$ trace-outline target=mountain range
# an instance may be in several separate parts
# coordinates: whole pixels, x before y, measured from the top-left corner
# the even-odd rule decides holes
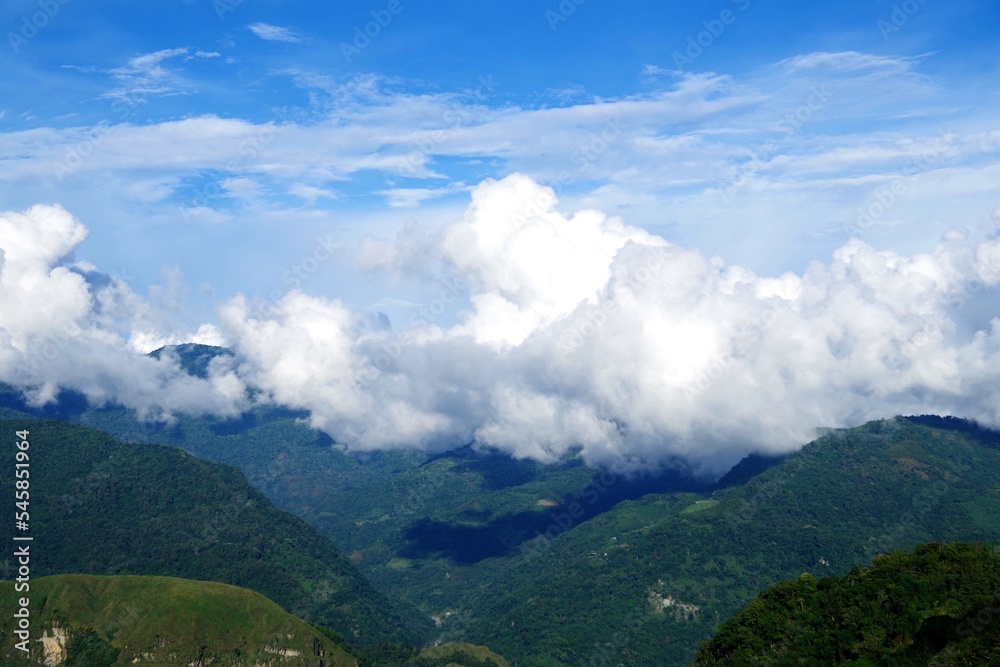
[[[144,445],[122,443],[65,422],[37,422],[31,428],[50,435],[55,488],[45,490],[55,545],[78,530],[86,538],[46,555],[44,573],[141,574],[211,579],[256,590],[309,621],[334,628],[348,647],[416,645],[457,640],[491,647],[513,664],[550,667],[579,664],[684,665],[694,660],[701,642],[769,585],[809,572],[819,577],[844,575],[881,554],[927,542],[963,540],[1000,545],[1000,435],[963,420],[930,416],[885,419],[854,428],[827,431],[790,457],[772,458],[751,455],[718,481],[693,477],[681,465],[634,478],[589,468],[573,454],[551,465],[514,460],[473,444],[435,456],[409,450],[354,454],[306,424],[305,414],[262,403],[236,419],[179,417],[170,423],[148,424],[118,406],[91,407],[82,396],[64,392],[57,403],[36,410],[10,388],[0,390],[0,411],[9,416],[71,420]],[[221,496],[187,490],[179,472],[202,466],[224,485]],[[107,481],[118,472],[169,482],[162,498],[135,495],[141,485]],[[199,374],[219,348],[189,346],[176,351],[189,372]],[[156,534],[165,524],[178,525],[188,552],[207,559],[188,562]],[[269,558],[276,573],[311,572],[284,586],[254,573],[255,558]],[[124,529],[122,499],[155,517]],[[90,528],[73,517],[74,501],[108,517]],[[156,558],[128,540],[138,534],[154,535]],[[417,654],[387,647],[379,654],[400,664]],[[233,509],[243,503],[268,510],[254,520]],[[106,558],[99,553],[106,534],[122,553]],[[152,463],[156,472],[143,472],[129,461]],[[54,441],[87,443],[79,451]]]

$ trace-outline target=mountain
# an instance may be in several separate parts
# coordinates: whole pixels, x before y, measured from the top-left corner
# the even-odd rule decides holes
[[[818,578],[809,574],[771,586],[720,628],[716,636],[702,646],[697,659],[697,666],[824,664],[854,664],[931,666],[1000,664],[1000,555],[992,548],[966,543],[931,543],[910,552],[899,551],[876,557],[872,567],[856,567],[847,576]]]
[[[182,450],[157,445],[124,443],[97,431],[62,421],[21,419],[0,421],[0,432],[13,439],[15,431],[29,430],[31,465],[30,534],[34,537],[33,576],[76,573],[158,575],[217,581],[256,590],[307,621],[331,627],[355,644],[389,641],[420,643],[430,630],[429,619],[384,597],[329,541],[300,519],[274,507],[263,494],[251,487],[236,468],[195,458]],[[0,466],[0,484],[13,488],[14,465]],[[9,553],[0,565],[0,578],[9,579],[15,569]],[[9,536],[16,534],[11,511],[0,524]]]
[[[635,480],[588,468],[572,456],[552,466],[515,460],[471,446],[436,456],[406,450],[353,455],[305,424],[305,414],[261,405],[236,420],[180,418],[169,426],[145,425],[118,407],[91,408],[69,394],[48,409],[132,438],[176,444],[200,456],[239,465],[253,485],[333,539],[382,590],[413,603],[434,618],[436,638],[488,645],[518,665],[550,667],[615,659],[634,666],[688,664],[713,628],[749,602],[761,589],[804,572],[843,574],[881,552],[935,540],[1000,541],[1000,435],[961,420],[929,416],[883,420],[852,429],[832,430],[787,459],[749,457],[715,484],[674,472]]]
[[[357,667],[357,660],[327,636],[287,612],[259,593],[219,583],[162,577],[122,576],[59,575],[32,580],[29,607],[33,635],[31,661],[15,647],[15,620],[10,613],[0,617],[3,663],[12,667],[40,663],[85,667],[121,667],[138,663],[151,666],[202,665],[237,667],[266,664],[272,667]],[[0,582],[0,607],[6,610],[19,609],[13,582]]]
[[[1000,438],[961,420],[934,418],[895,418],[828,433],[743,484],[707,493],[658,494],[620,504],[609,511],[557,535],[554,540],[537,539],[523,555],[484,586],[469,592],[461,608],[447,620],[461,625],[468,640],[490,646],[518,665],[554,667],[614,659],[634,667],[689,664],[713,628],[752,600],[759,590],[809,571],[819,576],[844,574],[882,552],[937,540],[968,540],[1000,545]]]
[[[361,667],[509,667],[509,663],[504,658],[484,647],[460,642],[450,642],[442,644],[438,644],[422,649],[396,645],[385,645],[374,647],[366,647],[360,657]]]
[[[148,356],[158,359],[167,354],[175,355],[182,369],[193,376],[207,379],[210,362],[217,357],[231,357],[235,354],[227,348],[194,343],[186,343],[178,345],[161,347],[151,352]]]
[[[583,512],[572,521],[578,525],[623,501],[662,492],[708,490],[712,480],[696,479],[674,470],[632,479],[587,468],[577,455],[551,465],[515,460],[504,454],[469,446],[435,455],[406,450],[354,454],[346,452],[327,436],[308,427],[305,413],[267,405],[256,406],[236,419],[179,417],[169,425],[144,423],[122,406],[90,407],[83,396],[63,390],[58,401],[38,410],[26,405],[18,392],[0,387],[0,405],[39,416],[71,419],[131,441],[146,441],[179,447],[198,457],[238,466],[253,486],[265,493],[275,505],[304,519],[337,545],[381,591],[420,607],[425,614],[441,618],[457,609],[468,591],[488,584],[519,554],[523,544],[550,528],[554,515],[565,515],[569,506],[584,497]],[[176,355],[188,369],[204,367],[212,357],[228,354],[224,349],[190,345],[159,351]],[[463,638],[459,632],[442,638]]]

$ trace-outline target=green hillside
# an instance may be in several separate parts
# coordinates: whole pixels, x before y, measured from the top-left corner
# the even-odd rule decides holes
[[[784,461],[751,457],[723,479],[714,492],[681,475],[635,480],[603,477],[571,457],[552,467],[517,461],[467,447],[439,456],[397,451],[360,456],[343,453],[328,437],[306,428],[299,413],[261,406],[236,420],[180,419],[169,427],[145,426],[119,407],[93,409],[70,396],[53,409],[61,414],[138,438],[175,443],[200,456],[234,463],[279,506],[298,514],[330,537],[386,592],[416,604],[435,619],[437,639],[467,641],[492,647],[517,665],[553,667],[613,659],[627,665],[686,665],[714,628],[768,586],[803,573],[842,574],[882,552],[935,540],[975,540],[1000,544],[1000,437],[960,420],[937,417],[883,420],[854,429],[831,431]],[[569,518],[575,502],[583,510]]]
[[[504,658],[484,647],[460,642],[449,642],[421,649],[399,645],[382,645],[375,647],[366,647],[359,657],[360,667],[509,667],[509,663]]]
[[[452,642],[423,649],[420,653],[420,658],[426,661],[441,663],[445,665],[467,665],[471,667],[509,667],[509,663],[502,657],[483,647],[465,643]]]
[[[139,663],[153,667],[171,667],[196,664],[230,667],[264,664],[274,667],[355,667],[358,661],[330,639],[258,593],[224,584],[163,577],[60,575],[31,581],[31,618],[33,635],[31,661],[16,647],[11,614],[0,616],[0,632],[3,638],[3,664],[11,666],[40,664],[43,658],[68,667],[122,667]],[[9,611],[17,608],[13,582],[0,582],[0,607]]]
[[[301,618],[334,628],[353,643],[392,641],[420,643],[431,625],[422,614],[403,610],[379,593],[333,545],[302,520],[277,509],[234,468],[201,460],[175,448],[122,443],[103,433],[61,421],[0,420],[0,430],[13,439],[14,430],[30,429],[31,451],[31,531],[36,549],[31,564],[35,576],[76,573],[163,575],[228,583],[260,592]],[[0,466],[0,485],[13,488],[14,465]],[[9,554],[0,563],[0,578],[9,579],[14,569]],[[7,535],[15,534],[12,511],[0,523]]]
[[[569,457],[555,466],[515,460],[504,454],[475,450],[469,446],[435,456],[404,450],[352,455],[338,449],[329,437],[307,427],[304,413],[260,405],[236,419],[179,418],[169,426],[142,423],[133,413],[118,406],[90,408],[82,396],[63,391],[58,402],[40,411],[43,415],[75,420],[130,441],[145,441],[181,447],[195,456],[239,467],[253,486],[266,494],[276,506],[302,518],[336,544],[381,591],[419,606],[425,613],[440,617],[458,607],[468,591],[488,584],[519,555],[522,544],[552,527],[553,515],[565,515],[568,506],[580,500],[585,513],[574,520],[577,525],[624,500],[667,490],[707,488],[708,480],[693,480],[676,473],[631,480],[616,475],[612,479],[584,466],[580,457]],[[184,346],[177,353],[190,372],[201,372],[212,353],[223,354],[218,347]],[[0,404],[27,410],[17,393],[0,386]],[[462,639],[461,631],[443,637]]]
[[[931,543],[910,553],[901,551],[878,556],[871,567],[858,567],[843,577],[819,578],[808,574],[772,586],[720,627],[718,634],[701,648],[695,665],[710,666],[825,664],[861,664],[903,666],[1000,665],[1000,555],[994,549],[967,543]]]
[[[773,583],[811,571],[819,576],[843,574],[881,552],[936,540],[971,540],[1000,545],[1000,447],[995,433],[976,431],[960,420],[930,420],[938,429],[898,417],[828,434],[746,483],[710,494],[664,494],[624,503],[548,542],[538,540],[535,548],[468,597],[453,622],[461,624],[470,640],[490,646],[518,665],[554,667],[606,660],[635,667],[688,664],[712,629]]]

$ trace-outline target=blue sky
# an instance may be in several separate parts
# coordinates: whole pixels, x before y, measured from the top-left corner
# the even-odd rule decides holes
[[[782,133],[772,132],[775,122],[808,101],[809,86],[823,83],[836,93],[766,157],[830,153],[876,142],[883,147],[946,133],[987,131],[997,101],[997,3],[988,2],[855,2],[812,5],[791,2],[633,3],[399,3],[357,2],[320,3],[251,1],[46,3],[8,1],[0,13],[7,39],[0,60],[0,126],[5,164],[4,208],[17,209],[38,202],[61,202],[93,232],[78,255],[131,277],[137,290],[159,282],[164,268],[179,267],[185,280],[226,297],[238,291],[261,292],[323,234],[337,234],[346,252],[365,235],[385,233],[412,219],[433,228],[457,215],[468,201],[467,187],[518,170],[550,185],[568,168],[574,180],[559,189],[567,204],[593,205],[682,242],[765,271],[797,270],[813,259],[825,259],[841,239],[823,241],[809,236],[842,223],[853,197],[864,205],[865,192],[822,194],[806,215],[807,197],[739,196],[696,220],[697,197]],[[336,262],[311,289],[365,303],[392,286],[354,276],[348,262]],[[170,156],[211,129],[210,118],[244,137],[216,160]],[[629,101],[650,108],[627,111],[613,145],[581,170],[579,150]],[[37,178],[32,162],[63,163],[81,142],[95,144],[80,169],[59,179]],[[885,155],[884,159],[816,169],[840,177],[898,171],[905,155]],[[971,209],[960,218],[925,220],[900,240],[928,244],[947,226],[977,223]],[[778,64],[814,53],[854,53],[856,61],[794,69]],[[649,161],[654,173],[672,159],[691,166],[688,186],[681,167],[637,183],[627,167]],[[358,52],[343,50],[379,13],[392,19]],[[429,155],[418,171],[392,163],[423,144]],[[269,122],[294,128],[296,146],[283,146],[282,132],[260,134]],[[131,154],[123,135],[146,128],[150,143]],[[268,159],[296,162],[296,151],[313,153],[299,175]],[[185,119],[193,125],[155,143],[150,134]],[[659,97],[685,87],[677,108],[656,108]],[[245,191],[217,196],[221,182],[240,178]],[[995,151],[957,157],[951,163],[994,160]],[[669,142],[686,138],[700,143],[701,157]],[[872,229],[869,236],[894,243],[893,233]],[[91,138],[104,125],[111,130],[103,142]],[[360,130],[332,137],[334,125]],[[211,301],[191,304],[203,318]],[[324,160],[318,150],[351,155]],[[539,111],[564,109],[562,119]]]
[[[87,340],[125,341],[136,350],[191,339],[230,343],[246,364],[192,403],[186,388],[171,406],[234,403],[243,384],[266,389],[279,402],[313,410],[315,426],[367,448],[406,441],[434,447],[473,437],[542,460],[573,442],[591,443],[595,460],[619,446],[649,457],[652,438],[668,439],[682,453],[700,427],[708,441],[738,441],[772,403],[733,418],[732,430],[707,426],[725,403],[736,413],[766,375],[778,389],[761,399],[789,403],[772,417],[802,426],[850,424],[864,417],[905,409],[975,415],[1000,423],[995,377],[982,370],[996,364],[994,264],[1000,261],[1000,64],[1000,6],[987,0],[811,3],[722,0],[713,3],[499,2],[180,0],[143,3],[12,0],[0,7],[0,207],[7,274],[0,273],[0,306],[50,298],[49,320],[19,324],[0,312],[0,368],[31,359],[29,340],[51,340],[45,328],[65,311]],[[81,387],[93,396],[113,396],[123,388],[89,384],[76,364],[47,379],[36,367],[24,376]],[[644,387],[645,394],[692,408],[661,424],[628,394]],[[748,360],[730,386],[692,392],[717,363],[732,371],[732,355]],[[636,373],[610,383],[603,365],[588,382],[576,376],[598,361],[615,358]],[[787,311],[787,328],[747,343],[738,332],[761,329],[761,317]],[[637,246],[657,257],[659,289],[645,292],[635,277],[650,273]],[[405,415],[376,429],[362,416],[375,409]],[[811,394],[824,371],[843,400]],[[586,310],[609,304],[630,314],[614,321]],[[295,346],[333,359],[315,372],[302,369],[314,361]],[[552,433],[548,446],[521,437],[531,428]],[[626,273],[630,297],[616,291],[618,269]]]

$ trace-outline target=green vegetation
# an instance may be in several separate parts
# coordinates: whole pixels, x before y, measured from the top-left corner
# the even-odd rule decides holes
[[[385,645],[369,648],[360,655],[359,662],[360,667],[509,667],[509,663],[502,657],[484,647],[465,643],[451,642],[419,650],[411,647],[399,645]]]
[[[179,418],[169,426],[143,423],[134,414],[118,406],[89,408],[82,396],[63,391],[58,403],[37,412],[46,416],[75,420],[130,441],[145,441],[179,447],[196,456],[236,466],[277,506],[299,516],[329,538],[383,592],[418,606],[426,615],[440,615],[460,605],[467,591],[488,585],[502,568],[516,559],[526,541],[553,528],[553,517],[565,515],[568,506],[577,501],[585,511],[574,522],[574,526],[602,513],[622,500],[665,490],[705,488],[707,482],[696,482],[679,475],[631,480],[614,475],[607,485],[576,456],[550,466],[466,447],[437,456],[403,450],[360,454],[346,454],[328,437],[307,427],[304,413],[271,407],[257,407],[237,419]],[[206,350],[196,347],[181,354],[181,361],[193,368],[204,364]],[[0,385],[0,403],[21,410],[29,409],[11,392],[6,401]]]
[[[201,460],[175,448],[121,443],[103,433],[60,421],[0,421],[0,432],[13,439],[14,430],[30,429],[31,451],[31,532],[38,547],[32,558],[32,572],[37,576],[74,573],[159,575],[218,581],[258,591],[307,621],[330,626],[356,644],[389,641],[420,643],[430,630],[430,620],[418,613],[405,612],[378,592],[332,544],[300,519],[277,509],[234,468]],[[0,486],[13,488],[14,465],[0,466]],[[1,578],[12,578],[14,566],[8,554],[0,564]],[[15,534],[12,511],[0,523],[5,534]]]
[[[304,518],[333,540],[384,592],[416,604],[436,621],[436,640],[470,641],[493,648],[519,666],[554,667],[607,663],[639,667],[688,664],[712,630],[773,583],[811,571],[818,576],[839,575],[883,552],[931,541],[971,540],[1000,545],[1000,436],[960,420],[931,417],[884,420],[853,429],[831,431],[785,460],[749,456],[711,490],[679,475],[630,481],[614,476],[605,479],[572,457],[552,467],[517,461],[469,447],[435,457],[401,451],[356,455],[344,453],[329,438],[305,427],[302,413],[259,407],[236,420],[181,419],[169,426],[145,426],[119,407],[91,409],[69,396],[51,411],[133,438],[176,444],[195,454],[236,465],[278,505]],[[390,639],[370,664],[406,664],[418,654]],[[301,586],[311,596],[317,589],[307,576]],[[584,511],[569,518],[574,502]]]
[[[179,345],[159,348],[148,355],[158,360],[166,354],[172,354],[176,356],[182,369],[190,375],[207,379],[209,366],[213,359],[220,356],[229,357],[233,356],[233,352],[226,348],[194,343],[187,343]]]
[[[238,467],[254,487],[262,491],[277,507],[299,516],[328,538],[379,588],[395,599],[411,602],[427,615],[441,615],[460,607],[468,591],[486,587],[518,558],[526,542],[547,531],[564,532],[553,520],[566,515],[568,506],[578,502],[585,512],[572,523],[577,526],[626,499],[670,490],[706,488],[706,484],[676,474],[628,481],[620,476],[603,477],[574,456],[550,466],[466,447],[437,456],[402,450],[352,455],[340,450],[330,438],[307,427],[304,413],[260,405],[236,419],[180,418],[170,425],[146,424],[118,405],[92,409],[81,395],[63,391],[57,403],[32,412],[37,415],[74,420],[129,441],[150,442],[179,447],[196,456]],[[177,350],[182,366],[201,374],[212,354],[226,354],[219,347],[181,346]],[[0,406],[31,412],[17,392],[0,384]],[[464,639],[464,634],[449,626],[440,639]]]
[[[65,667],[111,667],[117,662],[122,650],[114,646],[97,632],[91,628],[86,628],[81,631],[74,633],[66,645],[66,654]],[[13,657],[9,651],[6,655],[9,658]]]
[[[427,667],[448,667],[452,665],[461,665],[461,667],[508,667],[508,662],[502,657],[483,647],[465,643],[448,643],[427,648],[420,652],[420,658]]]
[[[967,543],[934,543],[921,546],[911,553],[899,551],[876,557],[873,567],[856,567],[847,576],[817,578],[809,574],[771,586],[720,628],[717,636],[703,645],[696,662],[697,666],[835,664],[919,666],[1000,664],[1000,556],[992,548]]]
[[[459,611],[447,620],[461,625],[468,640],[487,645],[519,665],[545,667],[619,663],[633,667],[690,664],[700,643],[721,623],[773,583],[811,571],[820,576],[844,574],[882,552],[937,540],[1000,544],[993,508],[1000,495],[1000,450],[994,434],[967,429],[964,422],[940,420],[919,424],[899,418],[828,433],[781,463],[742,484],[703,496],[681,493],[651,495],[636,501],[627,501],[565,533],[500,570],[490,584],[469,593]],[[693,499],[715,499],[715,506],[692,512]]]
[[[32,628],[34,641],[30,664],[41,664],[44,650],[54,661],[63,659],[63,667],[122,667],[139,663],[153,667],[211,663],[220,667],[265,664],[275,667],[356,667],[357,660],[327,636],[288,613],[259,593],[223,584],[162,577],[61,575],[32,580],[30,593]],[[3,665],[29,665],[29,660],[14,647],[13,618],[8,613],[0,618]],[[16,594],[13,582],[0,582],[0,609],[15,609]]]
[[[697,500],[687,507],[681,510],[680,514],[689,514],[697,512],[710,510],[718,504],[718,501],[709,499],[707,500]]]

